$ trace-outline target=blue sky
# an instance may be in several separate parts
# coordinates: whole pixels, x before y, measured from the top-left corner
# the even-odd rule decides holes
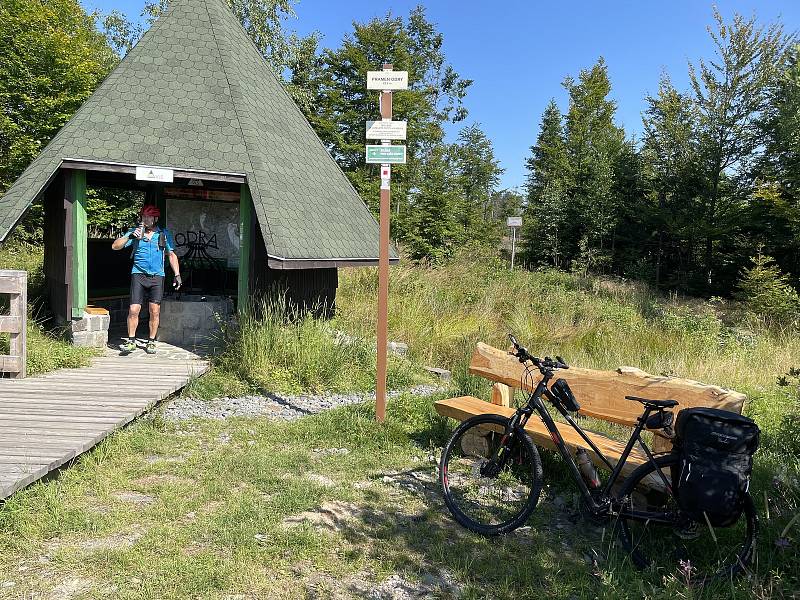
[[[549,99],[554,96],[564,110],[568,101],[561,85],[562,79],[592,65],[601,54],[606,59],[613,88],[612,97],[618,103],[617,122],[629,132],[639,133],[645,94],[656,92],[661,71],[668,72],[679,89],[688,86],[687,61],[711,57],[713,50],[706,27],[712,23],[712,2],[693,0],[628,1],[524,0],[489,2],[482,0],[303,0],[296,6],[297,18],[289,22],[286,28],[304,34],[317,30],[323,35],[323,46],[336,47],[355,21],[364,21],[387,14],[406,15],[417,3],[426,6],[428,16],[444,35],[446,56],[463,77],[475,80],[465,103],[470,111],[467,123],[478,121],[494,144],[496,154],[506,171],[502,178],[502,187],[520,186],[525,179],[524,162],[536,137],[541,114]],[[747,16],[755,14],[763,24],[780,17],[788,32],[800,30],[800,3],[796,0],[721,0],[716,5],[727,18],[735,11]],[[87,9],[108,12],[115,8],[137,19],[145,0],[80,0]],[[449,133],[454,138],[457,128]]]

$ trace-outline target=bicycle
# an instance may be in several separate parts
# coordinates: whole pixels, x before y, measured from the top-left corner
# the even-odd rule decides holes
[[[662,574],[681,572],[684,578],[701,583],[738,574],[751,562],[755,548],[758,523],[752,499],[747,493],[743,499],[743,512],[737,525],[715,529],[710,522],[699,523],[687,516],[678,506],[673,483],[678,480],[679,458],[673,453],[654,454],[641,437],[644,430],[660,430],[670,434],[675,414],[668,410],[677,405],[676,401],[626,397],[643,405],[643,411],[616,465],[603,454],[569,413],[577,411],[578,407],[563,379],[549,385],[555,371],[569,368],[562,358],[535,358],[510,334],[515,351],[511,353],[525,366],[521,389],[528,389],[527,400],[511,417],[488,414],[472,417],[458,426],[444,447],[440,463],[439,476],[446,504],[456,521],[471,531],[488,536],[508,533],[524,524],[537,506],[543,482],[541,458],[536,447],[524,428],[534,411],[541,418],[579,491],[583,506],[593,521],[613,524],[624,550],[638,569],[650,568]],[[603,485],[598,478],[585,480],[572,454],[565,444],[542,398],[549,400],[563,418],[580,436],[612,473]],[[648,459],[622,481],[619,476],[637,442]],[[537,368],[542,377],[534,388],[533,380]]]

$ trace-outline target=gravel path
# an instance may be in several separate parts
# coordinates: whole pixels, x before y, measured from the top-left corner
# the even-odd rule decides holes
[[[338,394],[285,396],[278,394],[270,394],[263,396],[249,396],[234,398],[225,397],[207,401],[190,398],[177,398],[165,406],[164,419],[178,421],[196,418],[224,420],[228,418],[265,416],[269,418],[281,420],[291,420],[330,409],[371,400],[374,401],[375,393]],[[420,396],[430,396],[445,388],[429,385],[421,385],[406,390],[388,392],[389,399],[405,392]]]

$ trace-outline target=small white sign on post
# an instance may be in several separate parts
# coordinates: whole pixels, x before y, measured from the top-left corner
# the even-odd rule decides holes
[[[507,226],[513,228],[521,227],[522,225],[522,217],[508,217],[507,220]]]
[[[391,164],[381,164],[381,189],[390,189],[391,171]]]
[[[407,121],[400,121],[382,120],[380,121],[367,121],[366,132],[366,139],[377,140],[406,140],[407,136]]]
[[[368,71],[367,76],[367,90],[404,90],[408,88],[408,71],[384,71]]]
[[[143,181],[173,183],[173,170],[171,169],[158,168],[154,167],[136,167],[136,180]]]

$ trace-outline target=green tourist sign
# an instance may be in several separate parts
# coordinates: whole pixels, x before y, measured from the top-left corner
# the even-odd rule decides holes
[[[389,164],[406,164],[406,145],[366,145],[366,163]]]

